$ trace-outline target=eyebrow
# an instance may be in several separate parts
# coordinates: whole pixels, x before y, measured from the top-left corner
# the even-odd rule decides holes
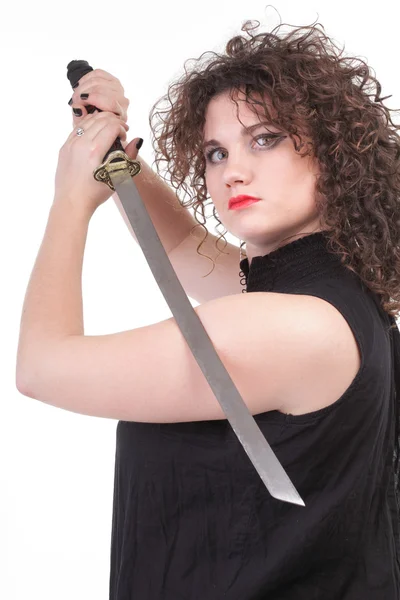
[[[270,121],[261,121],[263,122],[258,122],[248,127],[242,127],[241,134],[242,137],[244,137],[255,130],[265,125],[271,124],[270,123]],[[201,146],[204,150],[206,147],[215,145],[217,146],[221,144],[222,143],[215,139],[211,139],[207,141]]]

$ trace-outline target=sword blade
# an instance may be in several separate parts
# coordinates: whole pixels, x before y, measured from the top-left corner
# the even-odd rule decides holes
[[[174,270],[132,178],[127,171],[121,170],[109,174],[113,184],[148,264],[171,311],[195,358],[215,395],[235,433],[270,494],[276,499],[303,506],[305,504],[268,443],[240,395],[224,365],[220,359],[202,323],[193,308]]]

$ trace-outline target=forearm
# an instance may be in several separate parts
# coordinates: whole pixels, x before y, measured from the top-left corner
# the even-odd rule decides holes
[[[168,254],[186,238],[188,237],[193,227],[197,222],[187,209],[182,207],[173,189],[166,184],[139,155],[137,158],[141,164],[141,172],[133,178],[133,180],[144,203],[156,230],[165,249]],[[113,193],[113,198],[124,220],[135,240],[137,243],[137,239],[134,233],[120,201],[116,193]]]
[[[31,275],[25,296],[21,319],[17,359],[17,387],[29,386],[29,380],[35,369],[35,364],[41,363],[53,345],[70,335],[84,335],[82,296],[82,267],[90,216],[65,201],[52,205],[44,235]]]

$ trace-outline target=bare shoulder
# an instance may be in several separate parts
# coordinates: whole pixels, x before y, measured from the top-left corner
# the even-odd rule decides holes
[[[243,309],[241,318],[237,318],[239,296],[232,296],[221,299],[221,311],[228,315],[232,307],[232,318],[227,320],[225,324],[237,322],[237,339],[241,338],[246,345],[236,347],[243,357],[248,353],[249,359],[246,363],[246,377],[253,378],[254,387],[260,392],[253,391],[257,401],[255,413],[274,409],[294,415],[303,414],[321,409],[333,403],[342,396],[355,377],[360,367],[361,359],[359,348],[350,326],[339,310],[327,301],[315,296],[307,295],[264,292],[243,294]]]
[[[328,303],[315,297],[264,292],[234,294],[214,299],[194,308],[218,355],[251,413],[255,414],[275,410],[296,414],[309,412],[333,402],[343,393],[357,368],[357,349],[348,326],[338,311]],[[174,318],[131,330],[100,336],[71,336],[53,345],[31,365],[22,393],[61,408],[86,415],[132,421],[163,423],[222,419],[226,418],[215,396]]]
[[[290,371],[283,403],[282,412],[298,415],[318,410],[330,405],[340,398],[349,387],[359,371],[361,364],[361,355],[359,347],[353,332],[347,321],[338,309],[326,300],[314,296],[304,295],[292,295],[294,304],[299,306],[304,322],[304,327],[309,333],[309,344],[305,339],[303,348],[306,358],[306,364],[294,362]],[[301,344],[300,336],[296,340]],[[300,371],[303,365],[305,372]],[[297,327],[303,326],[299,322]]]

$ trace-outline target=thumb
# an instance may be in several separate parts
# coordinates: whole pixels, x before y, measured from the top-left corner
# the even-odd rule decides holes
[[[125,152],[129,158],[134,160],[136,159],[139,152],[138,148],[136,146],[138,143],[142,138],[137,137],[139,138],[135,138],[125,146],[125,145],[126,144],[122,143]]]

